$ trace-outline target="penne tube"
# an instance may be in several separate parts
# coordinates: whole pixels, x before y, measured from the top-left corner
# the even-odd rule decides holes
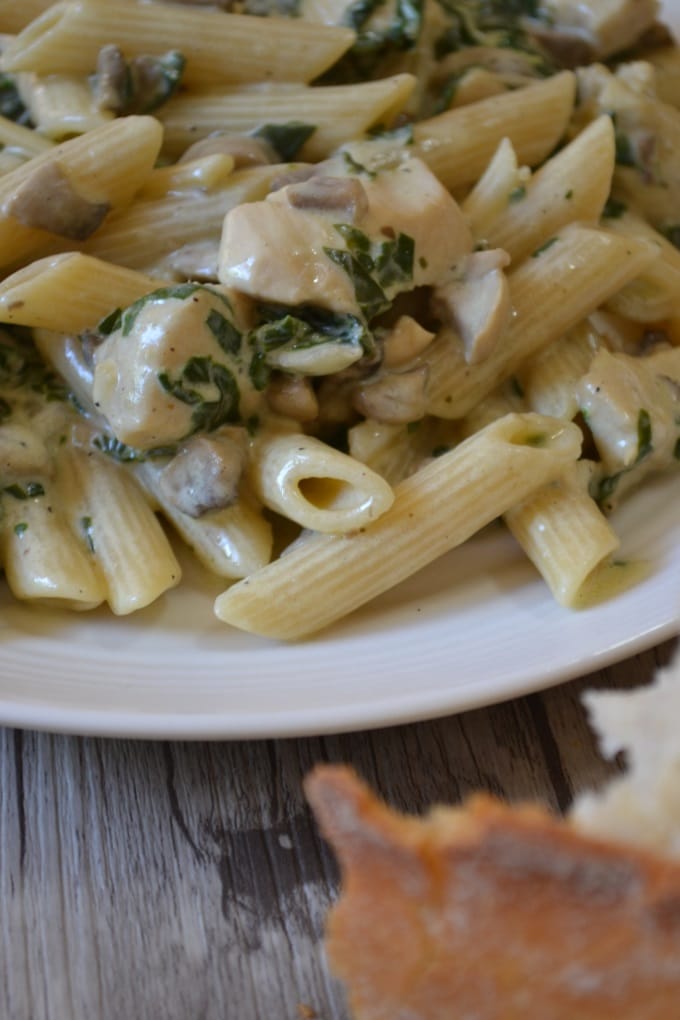
[[[614,128],[610,117],[604,116],[596,120],[534,173],[524,186],[506,194],[505,206],[495,218],[488,223],[484,238],[490,247],[501,247],[510,254],[513,263],[517,263],[539,247],[541,243],[558,232],[572,221],[597,224],[610,191],[615,162]]]
[[[53,505],[54,491],[47,482],[47,494],[36,499],[18,500],[9,495],[3,498],[2,525],[0,529],[0,553],[9,587],[16,598],[55,608],[75,610],[89,610],[101,604],[106,599],[106,586],[85,540],[86,536],[82,529],[80,535],[72,531],[61,503]]]
[[[40,136],[57,141],[90,131],[107,123],[113,118],[113,112],[98,110],[86,79],[67,75],[50,75],[42,77],[33,74],[23,73],[16,76],[20,95]]]
[[[571,225],[533,258],[529,258],[510,274],[510,289],[514,316],[501,342],[486,359],[471,366],[465,359],[462,345],[452,333],[443,331],[423,355],[422,361],[429,366],[430,375],[428,412],[444,418],[461,418],[481,399],[518,370],[526,360],[588,315],[620,288],[640,273],[657,255],[656,249],[647,242],[624,239],[597,229]]]
[[[93,327],[116,307],[126,307],[159,286],[158,280],[126,268],[112,264],[78,252],[67,252],[38,260],[0,281],[0,322],[46,329],[62,333],[78,333]],[[67,303],[63,299],[64,293],[70,295]]]
[[[380,516],[391,506],[394,497],[391,487],[382,477],[362,463],[314,438],[300,433],[266,435],[256,441],[252,459],[251,476],[255,492],[266,506],[305,528],[324,533],[342,533],[364,527]]]
[[[535,415],[507,415],[421,469],[396,487],[394,504],[382,517],[361,531],[347,536],[315,535],[301,539],[278,560],[219,595],[214,606],[217,617],[230,625],[270,637],[288,640],[302,637],[326,626],[374,598],[462,542],[501,514],[559,475],[580,456],[581,432],[576,426]]]
[[[508,510],[504,516],[505,523],[548,585],[556,601],[561,605],[571,607],[577,605],[595,571],[606,563],[620,545],[618,536],[588,491],[589,472],[587,463],[582,461],[572,466],[560,477]]]
[[[544,81],[458,108],[415,124],[413,128],[414,154],[420,156],[445,185],[451,189],[471,184],[481,176],[502,139],[507,137],[512,144],[519,162],[534,165],[546,158],[564,134],[573,108],[575,93],[575,79],[572,72],[562,72]]]
[[[2,146],[3,154],[7,151],[13,152],[22,157],[22,161],[53,149],[55,143],[42,136],[32,129],[16,123],[0,115],[0,145]]]
[[[10,267],[30,256],[57,248],[73,247],[74,239],[66,213],[61,213],[64,202],[63,190],[77,202],[76,235],[85,235],[105,217],[128,204],[150,172],[160,149],[162,127],[152,117],[128,117],[118,119],[81,137],[72,139],[39,154],[15,170],[0,177],[0,265]],[[61,187],[59,202],[51,201],[50,185]],[[81,220],[82,206],[94,218],[90,224]],[[52,227],[52,208],[58,210]]]
[[[251,494],[242,491],[237,503],[224,509],[211,511],[195,519],[177,509],[164,495],[158,483],[162,465],[154,461],[146,461],[134,469],[146,492],[203,565],[214,574],[229,579],[243,578],[265,566],[271,559],[273,541],[271,525],[263,515],[261,506]]]
[[[179,583],[182,571],[164,532],[135,478],[122,467],[89,450],[74,447],[62,449],[59,461],[59,485],[63,499],[74,520],[84,522],[93,554],[106,587],[106,597],[111,610],[117,615],[127,614],[150,604],[166,591]]]
[[[223,90],[220,94],[187,94],[174,97],[157,112],[164,126],[164,152],[177,158],[191,144],[217,131],[234,134],[247,134],[264,125],[283,125],[293,122],[303,122],[311,128],[311,134],[299,154],[300,158],[315,161],[325,158],[346,141],[357,138],[375,124],[390,124],[406,105],[414,89],[416,79],[405,73],[381,80],[349,85],[331,86],[286,86],[268,84]]]
[[[602,338],[592,326],[588,320],[584,320],[548,346],[532,359],[518,372],[517,377],[528,408],[539,413],[572,420],[580,410],[576,384],[588,370],[595,354],[602,345]]]
[[[55,0],[23,0],[19,3],[15,0],[0,0],[0,32],[6,34],[14,34],[22,30],[33,20],[43,13],[53,4]]]
[[[350,29],[311,24],[300,19],[271,18],[265,23],[258,17],[170,4],[166,5],[103,0],[75,0],[53,5],[21,31],[4,50],[0,65],[5,72],[31,71],[40,74],[62,73],[86,75],[95,71],[98,51],[107,44],[118,45],[128,58],[140,55],[162,55],[171,50],[180,50],[186,60],[182,82],[191,88],[232,81],[311,81],[333,64],[351,45],[356,35]]]
[[[205,192],[196,190],[181,194],[170,194],[154,200],[140,200],[116,216],[112,216],[82,247],[84,251],[101,259],[163,276],[167,273],[163,260],[171,253],[186,246],[212,240],[218,245],[221,236],[223,219],[228,211],[243,202],[260,200],[266,196],[273,180],[285,172],[286,166],[268,165],[236,171],[217,189]]]
[[[514,196],[523,194],[527,177],[530,173],[529,168],[525,167],[522,172],[518,166],[516,153],[507,136],[500,143],[484,172],[462,202],[461,207],[465,214],[474,237],[481,240],[486,238],[497,218],[501,216]]]

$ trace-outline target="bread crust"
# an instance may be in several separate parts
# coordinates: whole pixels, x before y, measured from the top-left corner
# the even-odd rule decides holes
[[[329,914],[326,949],[332,969],[346,984],[355,1020],[665,1020],[680,1017],[680,864],[632,847],[585,836],[540,808],[525,806],[511,808],[487,796],[475,796],[460,808],[438,808],[422,819],[400,815],[379,802],[349,767],[318,765],[305,781],[306,792],[322,831],[338,857],[342,873],[342,896]]]

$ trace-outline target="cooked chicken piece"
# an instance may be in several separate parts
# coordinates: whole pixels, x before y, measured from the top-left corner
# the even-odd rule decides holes
[[[338,224],[338,208],[318,208],[301,208],[290,203],[289,192],[293,188],[293,203],[301,185],[291,185],[271,193],[265,201],[241,204],[230,211],[225,219],[220,252],[219,277],[222,283],[263,300],[289,305],[311,304],[341,312],[357,314],[377,295],[391,301],[398,293],[445,280],[463,255],[471,251],[473,237],[456,202],[421,160],[412,158],[399,165],[361,176],[360,184],[368,200],[366,211],[354,207],[355,221]],[[378,286],[376,276],[387,247],[401,238],[409,248],[409,265],[385,265]],[[341,176],[342,162],[337,162],[338,172],[332,176]],[[357,176],[345,174],[351,180],[357,181]]]
[[[435,307],[442,311],[446,321],[455,328],[463,342],[466,360],[471,364],[479,363],[490,355],[501,338],[509,322],[511,314],[511,305],[509,285],[502,268],[510,262],[506,253],[500,250],[472,253],[464,262],[461,275],[434,292]]]

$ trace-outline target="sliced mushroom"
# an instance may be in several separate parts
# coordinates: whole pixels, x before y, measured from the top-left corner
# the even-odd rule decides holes
[[[359,180],[353,177],[313,176],[304,182],[288,186],[286,194],[290,205],[298,209],[322,212],[331,212],[343,216],[343,221],[352,222],[359,219],[367,213],[369,204],[365,189]]]
[[[270,407],[274,412],[301,422],[309,422],[315,420],[319,413],[319,403],[309,378],[301,376],[282,374],[274,377],[267,387],[267,401]]]
[[[274,148],[264,140],[253,136],[232,134],[221,132],[216,132],[194,143],[186,150],[177,162],[182,163],[212,155],[229,155],[233,157],[235,169],[244,167],[274,164],[279,160]]]
[[[93,81],[95,98],[100,109],[120,112],[125,106],[129,95],[130,87],[129,69],[120,47],[114,44],[108,44],[100,48],[97,56],[96,71]]]
[[[219,241],[204,240],[198,242],[188,243],[170,254],[165,261],[175,278],[185,281],[216,282],[219,253]]]
[[[92,202],[76,191],[57,160],[50,160],[31,172],[3,205],[3,213],[17,220],[25,226],[48,231],[59,236],[75,240],[85,240],[99,227],[110,209],[109,202]]]
[[[354,408],[367,417],[390,424],[405,424],[421,419],[425,415],[427,408],[427,384],[429,372],[427,366],[422,365],[406,372],[398,373],[390,372],[379,376],[375,381],[364,383],[354,391]]]
[[[471,364],[478,363],[490,356],[509,322],[512,311],[508,281],[501,266],[509,261],[507,253],[496,250],[475,253],[466,260],[462,275],[434,292],[435,304],[458,333],[463,343],[466,360]]]
[[[415,319],[407,315],[401,315],[383,341],[383,364],[385,368],[390,369],[404,365],[422,353],[429,345],[434,338],[435,334],[423,328]]]
[[[189,439],[163,470],[159,477],[160,488],[165,498],[182,512],[193,518],[198,518],[210,510],[225,508],[233,504],[238,498],[240,480],[246,464],[247,439],[245,429],[231,428],[209,435],[196,436]]]

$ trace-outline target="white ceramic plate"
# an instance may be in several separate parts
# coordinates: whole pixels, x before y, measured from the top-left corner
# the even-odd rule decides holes
[[[651,573],[638,586],[595,608],[575,613],[559,608],[505,531],[494,527],[316,639],[292,647],[263,641],[224,627],[212,615],[212,600],[222,585],[187,563],[184,586],[134,618],[114,619],[102,611],[82,616],[36,612],[19,605],[0,586],[0,724],[67,732],[164,738],[237,738],[311,734],[371,727],[432,717],[502,700],[590,672],[680,632],[680,478],[676,475],[634,496],[615,518],[623,540],[622,557],[646,559]],[[680,20],[680,0],[666,0],[666,16],[677,30]]]
[[[596,669],[680,632],[680,477],[662,479],[630,500],[615,519],[623,539],[622,556],[647,559],[651,572],[636,587],[591,610],[572,612],[559,608],[507,533],[495,526],[319,637],[294,646],[268,642],[227,628],[215,620],[210,607],[222,585],[187,564],[186,583],[148,610],[124,619],[113,619],[103,611],[91,614],[37,613],[13,602],[8,594],[0,593],[0,723],[68,732],[152,737],[223,738],[299,735],[363,728],[432,717],[508,698]]]

